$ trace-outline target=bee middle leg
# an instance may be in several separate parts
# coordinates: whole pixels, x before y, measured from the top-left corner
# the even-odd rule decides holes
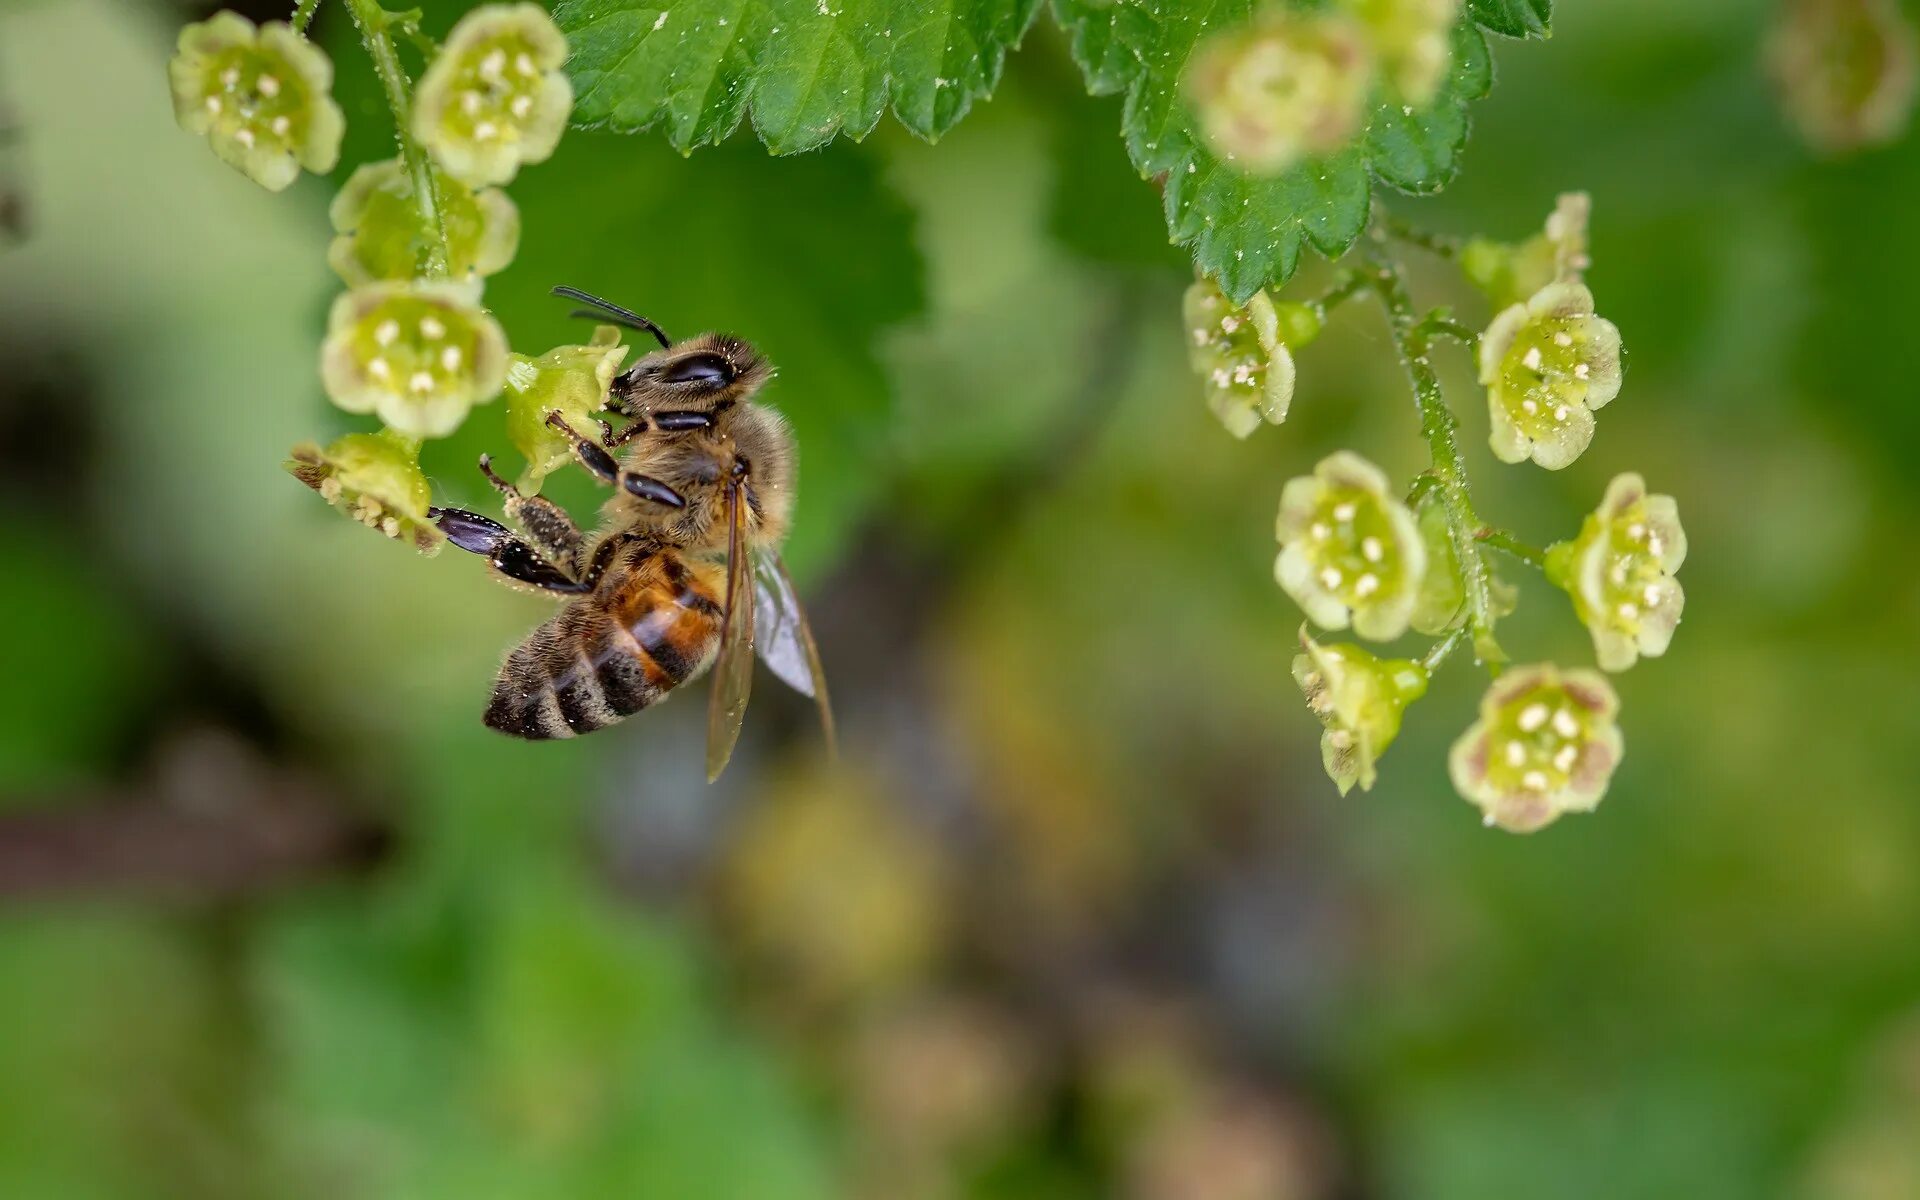
[[[687,506],[684,497],[670,486],[650,476],[622,469],[606,448],[574,431],[558,413],[548,413],[546,424],[570,440],[577,460],[593,476],[606,484],[619,487],[631,494],[669,508],[679,509]]]

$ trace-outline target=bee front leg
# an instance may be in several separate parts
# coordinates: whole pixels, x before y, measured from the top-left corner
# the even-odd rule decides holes
[[[546,424],[569,439],[579,462],[589,473],[604,483],[619,487],[633,495],[670,508],[684,508],[687,502],[674,488],[650,476],[623,470],[607,449],[574,431],[558,413],[548,413]]]

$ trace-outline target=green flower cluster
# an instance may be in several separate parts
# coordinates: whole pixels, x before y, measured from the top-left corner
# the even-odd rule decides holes
[[[1473,349],[1489,407],[1492,450],[1501,461],[1566,468],[1592,443],[1597,411],[1620,392],[1622,351],[1618,330],[1597,315],[1587,286],[1589,201],[1583,193],[1563,194],[1541,233],[1520,243],[1452,242],[1392,227],[1378,231],[1377,242],[1397,237],[1453,257],[1465,277],[1494,300],[1496,314],[1480,335],[1441,308],[1422,316],[1413,310],[1399,269],[1377,252],[1311,305],[1291,305],[1262,293],[1236,307],[1207,279],[1189,288],[1184,309],[1192,367],[1207,381],[1213,411],[1236,437],[1286,416],[1297,376],[1289,348],[1318,333],[1327,308],[1368,291],[1381,298],[1414,386],[1433,463],[1402,498],[1381,469],[1352,451],[1341,450],[1281,488],[1274,578],[1314,625],[1384,644],[1412,631],[1438,639],[1418,656],[1396,657],[1351,643],[1322,644],[1303,632],[1292,674],[1320,722],[1323,765],[1342,793],[1375,785],[1379,759],[1398,735],[1406,708],[1425,694],[1434,669],[1465,644],[1496,674],[1476,721],[1456,743],[1449,763],[1453,782],[1492,827],[1532,833],[1567,813],[1591,811],[1603,797],[1623,752],[1616,695],[1603,674],[1545,663],[1507,668],[1493,626],[1516,607],[1519,591],[1494,571],[1489,555],[1498,549],[1535,567],[1570,597],[1603,672],[1618,672],[1666,651],[1681,616],[1685,594],[1676,577],[1688,547],[1673,498],[1650,493],[1639,474],[1619,474],[1574,537],[1538,551],[1476,516],[1438,377],[1427,360],[1435,341],[1450,337]]]
[[[614,328],[602,326],[588,345],[559,347],[537,357],[510,353],[506,333],[481,302],[485,279],[511,263],[519,243],[520,214],[498,185],[552,154],[572,112],[572,89],[561,69],[568,46],[551,18],[537,4],[483,5],[461,17],[438,50],[418,30],[419,12],[388,13],[372,0],[345,0],[381,74],[400,134],[401,155],[354,169],[330,206],[329,264],[349,288],[334,303],[319,357],[321,385],[341,410],[378,416],[385,429],[295,447],[286,467],[350,516],[431,554],[443,539],[427,518],[431,490],[417,460],[421,441],[453,434],[475,407],[507,391],[509,433],[529,463],[523,481],[531,490],[568,455],[568,446],[544,422],[556,410],[575,424],[603,408],[625,350]],[[216,154],[271,191],[288,187],[303,169],[328,173],[337,163],[345,120],[331,95],[332,63],[292,24],[259,25],[224,11],[182,31],[170,71],[175,112],[184,129],[207,138]],[[430,47],[418,86],[411,90],[396,58],[395,29]]]

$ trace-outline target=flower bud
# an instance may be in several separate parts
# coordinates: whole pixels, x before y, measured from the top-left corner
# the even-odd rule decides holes
[[[1550,663],[1511,668],[1492,684],[1480,703],[1479,717],[1453,746],[1448,764],[1454,785],[1463,797],[1483,810],[1485,822],[1519,834],[1539,830],[1565,813],[1593,811],[1603,796],[1623,752],[1623,742],[1615,721],[1619,702],[1606,677],[1585,669],[1563,672]]]
[[[512,353],[506,375],[507,426],[510,439],[527,461],[526,472],[517,483],[522,493],[537,493],[544,477],[572,459],[572,443],[546,423],[549,414],[557,412],[571,428],[584,432],[595,415],[605,408],[611,385],[627,352],[616,327],[598,325],[589,344],[560,346],[536,358]]]
[[[1357,784],[1363,791],[1371,789],[1376,778],[1376,762],[1398,734],[1405,706],[1426,693],[1429,675],[1419,663],[1402,659],[1383,660],[1352,643],[1321,645],[1301,631],[1302,654],[1295,657],[1292,672],[1311,709],[1325,727],[1321,743],[1324,768],[1344,796]]]
[[[1463,247],[1459,261],[1464,275],[1486,293],[1497,310],[1522,302],[1553,282],[1581,283],[1590,264],[1588,241],[1591,201],[1585,192],[1562,193],[1542,232],[1514,246],[1476,237]]]
[[[1648,494],[1641,475],[1624,472],[1610,482],[1600,507],[1586,518],[1578,537],[1548,549],[1547,576],[1571,596],[1577,615],[1593,636],[1598,666],[1614,673],[1631,667],[1642,654],[1653,658],[1665,652],[1681,617],[1685,593],[1674,575],[1685,559],[1687,543],[1672,496]]]
[[[414,101],[412,127],[414,136],[448,174],[474,186],[510,181],[522,164],[541,162],[551,155],[565,129],[573,101],[572,88],[561,68],[567,56],[567,42],[550,17],[536,4],[483,5],[462,17],[421,79]]]
[[[1594,431],[1593,412],[1617,396],[1621,383],[1621,344],[1617,328],[1594,313],[1592,295],[1582,283],[1554,283],[1498,314],[1481,338],[1479,352],[1480,382],[1488,388],[1493,453],[1504,462],[1515,463],[1529,459],[1553,471],[1571,464],[1590,444]]]
[[[321,354],[321,372],[327,393],[341,409],[356,413],[375,412],[388,426],[410,437],[443,437],[455,431],[472,407],[497,395],[503,385],[507,358],[507,341],[497,322],[477,305],[472,288],[449,283],[377,282],[342,294],[333,306]]]
[[[1184,82],[1203,136],[1215,154],[1251,174],[1278,174],[1307,156],[1331,153],[1349,143],[1363,127],[1374,68],[1365,31],[1351,16],[1335,13],[1296,13],[1276,11],[1249,25],[1218,34],[1195,51]]]
[[[258,27],[240,15],[224,11],[181,30],[169,73],[175,116],[189,133],[206,136],[216,155],[271,192],[289,187],[302,168],[318,173],[330,171],[337,161],[344,125],[343,113],[330,95],[334,71],[326,54],[279,21]]]
[[[417,459],[418,443],[389,431],[348,434],[324,449],[310,442],[294,446],[285,466],[298,480],[317,491],[330,504],[390,538],[412,544],[422,555],[436,554],[445,537],[428,517],[431,489]]]
[[[1292,479],[1284,487],[1275,531],[1283,547],[1276,561],[1276,580],[1314,622],[1329,629],[1353,627],[1360,636],[1377,641],[1391,640],[1405,632],[1429,563],[1417,524],[1407,507],[1388,493],[1386,477],[1373,465],[1351,451],[1340,451],[1319,462],[1313,475]]]

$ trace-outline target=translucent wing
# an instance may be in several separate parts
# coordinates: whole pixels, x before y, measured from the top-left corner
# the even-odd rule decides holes
[[[797,691],[816,700],[830,753],[834,745],[835,729],[825,678],[816,644],[783,562],[774,552],[753,553],[756,618],[755,649],[775,675]]]
[[[745,542],[746,511],[737,484],[726,491],[726,519],[728,524],[727,577],[720,646],[710,685],[707,739],[707,770],[710,783],[718,778],[730,758],[740,732],[752,684],[755,604],[748,593],[749,557]]]

